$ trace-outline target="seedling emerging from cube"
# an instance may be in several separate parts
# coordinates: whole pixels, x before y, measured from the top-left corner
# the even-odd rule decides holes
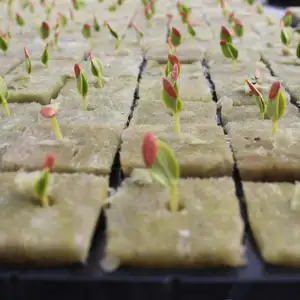
[[[66,15],[60,12],[57,15],[57,23],[58,27],[62,28],[63,30],[66,26],[67,28],[68,23],[68,19]]]
[[[196,32],[193,26],[189,21],[188,19],[187,22],[187,31],[192,38],[194,38],[196,36]]]
[[[177,81],[179,72],[178,69],[178,65],[174,65],[172,71],[168,76],[167,78],[163,76],[162,85],[163,85],[162,90],[162,100],[166,108],[170,109],[172,112],[174,117],[175,125],[175,131],[178,135],[181,131],[180,126],[179,112],[181,112],[183,107],[182,101],[179,97],[179,91]]]
[[[168,61],[165,67],[165,73],[164,71],[165,77],[168,77],[171,72],[173,71],[174,65],[177,65],[178,73],[178,77],[180,74],[180,61],[178,57],[174,54],[169,54],[168,57]]]
[[[222,40],[220,42],[221,49],[223,54],[225,58],[229,58],[232,59],[233,65],[234,72],[236,69],[236,61],[238,58],[238,50],[233,44],[226,42],[228,41]]]
[[[55,106],[47,105],[49,106],[45,106],[41,109],[40,113],[42,116],[51,120],[51,123],[53,131],[57,139],[57,140],[61,141],[63,138],[56,118],[58,107],[59,106],[53,107]]]
[[[168,205],[171,212],[176,212],[180,209],[178,193],[178,183],[180,175],[180,169],[178,161],[177,161],[173,152],[168,146],[167,144],[162,141],[156,139],[153,133],[149,131],[144,137],[142,147],[142,152],[143,158],[145,165],[149,170],[152,177],[157,182],[164,187],[169,188],[171,196]]]
[[[299,42],[296,49],[296,55],[299,60],[300,58],[300,42]]]
[[[285,27],[290,27],[292,25],[293,19],[292,14],[290,10],[287,10],[281,20],[283,21]]]
[[[191,8],[187,7],[185,4],[181,3],[178,0],[177,5],[177,7],[179,14],[181,17],[182,22],[185,24],[186,24],[191,13]]]
[[[113,29],[112,28],[110,24],[106,21],[105,20],[104,24],[108,29],[111,35],[115,38],[116,42],[116,49],[119,50],[120,50],[120,41],[119,36],[115,30]]]
[[[40,176],[34,185],[34,193],[39,200],[43,208],[49,207],[50,203],[49,202],[48,191],[50,180],[50,172],[52,169],[54,165],[55,159],[53,154],[49,153],[46,158],[42,168],[42,171]]]
[[[220,36],[220,40],[223,40],[229,43],[232,43],[232,34],[226,27],[222,26],[221,29]]]
[[[29,75],[31,74],[32,70],[32,65],[29,53],[27,48],[25,47],[24,47],[25,63],[26,71],[28,74]]]
[[[287,103],[286,99],[282,91],[279,81],[275,81],[272,85],[270,89],[268,102],[267,105],[267,109],[266,111],[269,118],[271,119],[272,123],[272,135],[276,134],[277,128],[277,124],[280,119],[281,119],[285,112]]]
[[[83,26],[81,31],[84,38],[90,43],[91,33],[91,27],[90,25],[85,23]]]
[[[45,47],[41,56],[41,61],[45,67],[46,68],[48,68],[49,56],[48,43],[46,43]]]
[[[79,65],[80,64],[75,64],[74,69],[75,76],[77,85],[77,89],[80,94],[82,95],[83,99],[83,107],[84,111],[87,111],[87,102],[86,98],[88,93],[88,82],[86,78]]]
[[[46,41],[48,38],[50,34],[50,28],[47,22],[43,21],[40,27],[40,35],[42,39],[42,40]]]
[[[0,76],[0,100],[2,104],[5,111],[6,116],[9,117],[10,117],[10,112],[9,110],[7,101],[8,97],[8,90],[4,79]]]
[[[262,4],[258,3],[256,5],[256,12],[260,15],[264,14],[264,6],[263,8]]]
[[[18,26],[23,27],[25,24],[25,22],[23,18],[20,14],[16,12],[16,24],[17,22]]]
[[[285,46],[287,47],[288,49],[291,44],[293,39],[293,29],[290,27],[285,27],[284,23],[281,19],[280,26],[281,24],[281,40],[284,46]]]
[[[2,33],[0,35],[0,48],[4,53],[5,56],[7,54],[8,46],[7,35]]]
[[[135,30],[137,37],[137,41],[141,48],[143,48],[141,44],[141,41],[144,36],[144,34],[134,22],[131,22],[130,26]]]
[[[170,36],[171,42],[173,46],[175,51],[176,51],[176,49],[181,43],[181,35],[180,31],[176,28],[172,27]]]
[[[101,28],[101,27],[95,15],[93,17],[93,28],[96,32],[100,32]]]
[[[249,88],[251,92],[252,92],[256,99],[256,102],[259,108],[260,112],[260,119],[263,120],[264,120],[264,116],[266,111],[266,103],[262,95],[253,83],[248,80],[245,81]]]
[[[152,23],[151,20],[154,14],[153,5],[154,7],[154,1],[149,1],[149,3],[145,6],[144,11],[144,15],[147,21],[148,27],[152,27]]]
[[[237,37],[242,38],[244,34],[244,26],[241,20],[237,19],[234,20],[233,30],[234,32]]]
[[[99,88],[102,88],[103,86],[102,77],[103,79],[103,72],[102,65],[99,59],[95,58],[93,53],[91,51],[90,55],[91,69],[92,74],[97,78],[97,84]]]

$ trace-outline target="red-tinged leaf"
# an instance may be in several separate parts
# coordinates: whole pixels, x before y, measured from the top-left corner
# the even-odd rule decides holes
[[[91,26],[88,24],[84,24],[82,30],[82,34],[85,39],[89,39],[91,36]]]
[[[261,95],[257,88],[248,80],[245,80],[245,81],[247,84],[249,88],[254,95],[258,97]]]
[[[173,85],[172,84],[167,78],[163,77],[163,88],[166,93],[172,98],[176,99],[177,97],[177,93]]]
[[[74,67],[74,69],[75,77],[78,78],[81,72],[81,68],[80,68],[79,64],[75,64]]]
[[[27,47],[24,47],[24,52],[25,58],[28,58],[29,57],[29,53]]]
[[[171,31],[173,35],[179,38],[181,37],[181,33],[180,32],[177,28],[174,27],[173,26]]]
[[[270,89],[269,96],[269,100],[274,100],[272,99],[276,98],[277,95],[280,89],[280,81],[277,81],[273,82],[273,83]]]
[[[143,159],[147,168],[151,168],[155,161],[158,153],[158,149],[157,142],[153,133],[151,131],[144,136],[142,147],[142,151]]]
[[[49,106],[44,106],[40,111],[40,113],[43,117],[48,118],[52,118],[56,116],[57,112],[53,107]]]
[[[42,169],[47,169],[51,170],[53,167],[55,162],[55,158],[53,153],[49,153],[46,158],[44,163],[42,167]]]
[[[173,67],[173,69],[171,75],[172,78],[175,82],[178,78],[179,73],[178,70],[178,66],[176,63]]]
[[[226,27],[222,26],[221,29],[220,36],[220,40],[224,40],[230,43],[232,43],[232,34]]]
[[[223,46],[227,45],[227,41],[225,40],[221,40],[220,43],[221,46]]]
[[[231,23],[235,20],[235,12],[231,12],[228,17],[228,22]]]
[[[5,34],[1,35],[0,36],[0,49],[5,53],[7,52],[8,48],[8,44],[7,39]]]
[[[285,14],[281,20],[284,24],[286,27],[290,27],[292,25],[293,21],[293,17],[291,11],[287,10]]]
[[[43,21],[40,28],[40,35],[43,40],[45,40],[49,37],[50,33],[50,28],[47,22]]]
[[[237,36],[241,38],[242,36],[243,38],[244,32],[244,27],[241,21],[242,20],[236,19],[235,18],[233,29],[236,35]]]
[[[24,20],[19,13],[16,13],[16,21],[19,26],[24,26],[25,22]]]
[[[179,30],[173,27],[171,31],[171,35],[170,36],[172,45],[175,47],[178,47],[181,43],[181,34]]]

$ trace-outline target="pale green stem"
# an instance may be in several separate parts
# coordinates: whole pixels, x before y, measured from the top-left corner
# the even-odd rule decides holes
[[[277,121],[272,121],[272,135],[276,135],[275,134],[277,130]]]
[[[86,96],[83,96],[83,110],[86,111],[87,111],[87,101]]]
[[[63,138],[61,133],[60,128],[57,121],[56,117],[52,117],[51,120],[52,127],[55,135],[57,139],[57,140],[61,141]]]
[[[152,27],[152,23],[151,19],[149,20],[147,20],[147,24],[148,28],[151,28]]]
[[[260,112],[260,119],[263,120],[264,120],[264,112]]]
[[[11,114],[10,113],[8,106],[7,100],[4,98],[2,98],[2,104],[4,108],[6,116],[9,117],[10,117]]]
[[[233,72],[236,72],[237,68],[236,61],[234,58],[233,63]]]
[[[103,87],[102,78],[103,77],[99,76],[97,78],[97,84],[99,88],[102,88]]]
[[[116,50],[119,51],[120,49],[120,40],[118,39],[116,39]]]
[[[169,205],[171,212],[177,212],[179,209],[179,202],[178,195],[177,184],[172,183],[170,187],[171,195],[170,201]]]
[[[180,121],[178,112],[177,112],[172,115],[174,115],[175,123],[175,130],[176,134],[180,134],[181,130],[180,125]]]
[[[43,195],[40,199],[42,207],[46,208],[49,207],[48,195],[47,197],[47,195]]]

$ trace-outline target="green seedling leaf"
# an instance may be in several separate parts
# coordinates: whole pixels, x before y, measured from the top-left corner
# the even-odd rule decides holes
[[[228,16],[228,22],[231,26],[234,22],[235,20],[235,12],[232,11]]]
[[[259,3],[257,3],[256,8],[256,12],[260,15],[264,14],[264,10],[263,6]]]
[[[291,11],[287,10],[285,14],[281,20],[283,21],[285,27],[289,27],[292,26],[293,20],[293,19]]]
[[[8,90],[4,79],[0,76],[0,95],[4,96],[2,97],[6,99],[8,98]]]
[[[5,54],[7,53],[8,47],[8,43],[6,37],[6,35],[4,34],[0,34],[0,48],[4,53]]]
[[[81,5],[80,6],[80,1],[78,0],[72,0],[73,7],[75,10],[79,10]]]
[[[48,43],[47,43],[41,56],[41,61],[47,69],[48,66],[49,58]]]
[[[187,32],[192,36],[190,37],[195,37],[196,36],[196,32],[191,24],[187,21]]]
[[[300,42],[299,42],[296,49],[296,55],[299,60],[300,58]]]
[[[62,13],[58,13],[57,16],[57,24],[58,24],[60,28],[64,28],[67,27],[68,23],[68,19],[66,15]]]
[[[230,51],[232,54],[232,56],[233,60],[237,60],[238,56],[238,49],[236,49],[234,45],[230,43],[228,43],[228,48],[229,46]]]
[[[93,21],[93,27],[96,32],[100,32],[101,28],[99,23],[95,15],[94,14]]]
[[[91,52],[90,56],[91,66],[91,71],[94,77],[95,76],[97,78],[98,82],[99,89],[100,88],[104,85],[102,83],[103,72],[102,65],[99,59],[95,58],[92,52]]]
[[[172,27],[170,36],[172,44],[174,47],[178,47],[181,43],[181,34],[179,30],[173,27]]]
[[[28,50],[25,46],[24,48],[25,62],[25,64],[26,70],[29,76],[32,72],[32,65],[31,60],[29,55]]]
[[[281,40],[284,45],[288,47],[291,45],[293,38],[293,29],[289,27],[284,27],[286,28],[282,28],[281,33]]]
[[[40,35],[43,40],[45,40],[49,37],[50,33],[50,28],[47,22],[43,21],[40,28]]]
[[[114,4],[113,4],[108,7],[108,11],[111,12],[115,12],[116,11],[118,6],[117,5],[115,2]]]
[[[82,34],[85,39],[89,40],[91,37],[91,28],[89,24],[84,24],[82,28]]]
[[[23,27],[25,23],[25,22],[22,16],[18,13],[16,13],[16,22],[19,26]]]
[[[230,58],[236,60],[238,57],[238,51],[232,44],[227,42],[228,41],[221,40],[220,43],[221,49],[223,54],[225,58]]]
[[[165,67],[165,77],[169,77],[168,76],[173,69],[173,66],[176,64],[178,67],[178,77],[180,74],[180,61],[178,57],[174,54],[169,54],[168,57],[168,61]]]
[[[266,16],[267,27],[268,26],[272,26],[276,24],[273,18],[269,16]]]
[[[80,64],[75,64],[74,69],[75,76],[77,85],[77,89],[80,94],[82,95],[84,104],[83,106],[85,111],[87,110],[87,106],[86,99],[88,92],[88,82],[79,65]]]
[[[117,0],[117,3],[120,7],[124,2],[125,0]]]
[[[164,104],[166,108],[170,109],[174,113],[176,113],[178,108],[177,100],[178,98],[178,94],[175,87],[173,85],[168,79],[164,77],[163,79],[162,98]]]
[[[245,81],[248,86],[250,90],[256,98],[256,102],[259,108],[260,112],[260,119],[263,121],[266,110],[266,102],[262,95],[256,87],[248,80]]]
[[[41,175],[40,177],[34,186],[34,191],[37,197],[40,199],[44,198],[47,194],[47,190],[49,183],[50,180],[49,175],[49,170],[44,170]]]
[[[241,21],[242,20],[236,19],[235,19],[234,23],[233,28],[235,35],[241,38],[243,37],[244,33],[244,27]]]
[[[51,119],[52,128],[57,140],[61,141],[63,138],[56,118],[58,107],[58,105],[57,104],[55,108],[54,105],[49,105],[47,106],[43,106],[43,107],[40,112],[41,115],[46,118]]]
[[[246,1],[249,5],[253,5],[254,4],[256,0],[246,0]]]
[[[226,27],[222,26],[221,29],[220,36],[220,40],[223,40],[229,43],[232,43],[232,34]]]

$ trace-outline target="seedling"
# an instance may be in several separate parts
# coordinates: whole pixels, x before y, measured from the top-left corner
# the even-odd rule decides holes
[[[8,97],[8,90],[4,79],[0,76],[0,100],[2,104],[5,111],[6,116],[9,117],[10,117],[10,112],[9,110],[7,101]]]
[[[115,3],[111,4],[108,8],[108,11],[111,12],[115,12],[116,11],[118,6],[117,3]]]
[[[196,32],[193,27],[193,26],[189,21],[188,19],[187,21],[187,31],[192,38],[194,38],[196,36]]]
[[[83,36],[89,43],[90,45],[91,31],[91,27],[90,25],[85,23],[82,28],[82,32],[81,30]]]
[[[236,36],[240,38],[242,38],[244,34],[244,27],[241,20],[237,19],[234,20],[233,30]]]
[[[191,8],[187,7],[185,4],[181,3],[178,0],[177,5],[177,7],[179,14],[181,17],[182,22],[185,24],[186,24],[191,13]]]
[[[256,10],[257,14],[262,15],[264,14],[264,6],[263,8],[262,4],[258,3],[256,5]]]
[[[93,53],[91,51],[90,55],[91,69],[92,74],[97,78],[97,84],[99,88],[102,88],[103,86],[103,81],[102,83],[103,76],[103,72],[102,65],[99,59],[95,58]]]
[[[221,29],[220,36],[220,40],[223,40],[229,43],[232,43],[232,36],[233,38],[232,34],[226,27],[222,26]]]
[[[236,49],[234,45],[224,40],[221,40],[220,43],[221,49],[223,54],[225,58],[229,58],[232,59],[233,66],[233,70],[236,71],[236,61],[238,57],[238,49]]]
[[[170,36],[172,45],[173,45],[175,52],[176,50],[176,49],[181,43],[181,35],[180,31],[176,28],[172,27]]]
[[[66,26],[67,28],[68,23],[68,19],[66,15],[60,12],[58,13],[57,14],[57,27],[63,28],[63,30]]]
[[[141,41],[144,36],[144,34],[134,22],[132,22],[131,25],[132,29],[133,27],[135,31],[136,32],[138,44],[139,44],[141,48],[143,48],[141,44]]]
[[[101,27],[96,17],[96,15],[94,15],[93,18],[93,28],[96,32],[100,32],[101,31]]]
[[[31,1],[29,1],[28,7],[31,14],[33,14],[35,11],[35,6],[33,2]]]
[[[266,16],[266,20],[267,26],[272,26],[276,24],[273,18],[269,16]]]
[[[51,119],[51,123],[53,131],[57,139],[57,140],[61,141],[63,139],[56,117],[58,109],[58,106],[49,105],[43,107],[40,112],[41,115],[46,118]]]
[[[32,72],[32,65],[29,53],[27,48],[25,47],[24,47],[25,63],[26,71],[28,74],[29,76]]]
[[[285,112],[287,103],[286,99],[281,89],[280,83],[279,81],[275,81],[272,85],[270,89],[268,102],[267,105],[267,109],[266,111],[269,118],[271,119],[272,123],[272,135],[276,134],[277,128],[277,124],[280,119],[281,119]]]
[[[79,65],[80,64],[75,64],[74,69],[75,76],[77,85],[77,89],[80,94],[82,95],[83,99],[83,110],[86,111],[87,111],[87,102],[86,98],[88,93],[88,83],[86,78]]]
[[[166,108],[170,109],[172,112],[174,117],[175,125],[175,131],[178,135],[181,132],[179,114],[182,110],[183,106],[182,102],[179,97],[179,91],[177,81],[179,73],[178,69],[179,71],[178,65],[174,65],[171,73],[169,74],[167,78],[163,76],[162,85],[163,85],[162,92],[162,100]]]
[[[16,12],[16,22],[18,25],[19,26],[22,28],[25,24],[25,22],[23,18],[20,14]]]
[[[248,5],[253,5],[254,4],[256,0],[246,0],[246,3],[250,4]]]
[[[40,59],[41,59],[41,61],[45,67],[46,68],[48,68],[49,57],[48,44],[47,42],[45,46],[45,47]]]
[[[284,46],[285,46],[287,47],[288,49],[291,44],[293,39],[293,29],[290,27],[285,27],[284,22],[281,20],[280,24],[281,28],[281,40]]]
[[[152,27],[152,23],[151,20],[154,14],[154,1],[152,0],[150,0],[148,4],[145,6],[144,11],[144,15],[147,21],[148,27]]]
[[[263,120],[264,120],[264,116],[266,111],[266,103],[262,95],[253,83],[248,80],[245,80],[245,81],[249,88],[251,92],[252,92],[256,99],[256,102],[259,108],[260,112],[260,119]]]
[[[42,39],[42,40],[46,41],[48,38],[50,34],[50,28],[47,22],[43,21],[40,27],[40,35]]]
[[[234,21],[236,17],[235,16],[235,12],[232,11],[228,16],[228,23],[231,25],[233,25]]]
[[[7,54],[8,46],[7,35],[3,33],[1,33],[0,36],[0,48],[4,53],[5,56]]]
[[[111,35],[115,38],[116,42],[116,47],[117,51],[120,50],[120,41],[119,36],[115,30],[113,29],[112,28],[110,24],[106,21],[105,20],[104,24],[108,29]]]
[[[148,132],[144,137],[142,147],[142,154],[145,165],[149,170],[152,178],[164,187],[169,188],[171,196],[168,204],[171,212],[176,212],[180,209],[178,193],[178,185],[180,174],[180,169],[178,161],[177,161],[173,152],[168,146],[167,144],[160,140],[157,140],[152,132]]]
[[[50,181],[50,172],[52,169],[54,165],[55,161],[54,155],[51,153],[49,153],[46,158],[42,168],[42,171],[40,176],[34,185],[34,193],[39,200],[43,208],[49,207],[50,203],[49,202],[48,190]]]
[[[285,27],[289,27],[292,26],[293,19],[292,14],[290,10],[287,10],[281,20],[283,21]]]
[[[296,49],[296,55],[299,60],[300,58],[300,42],[299,42]]]
[[[174,65],[177,65],[178,69],[178,77],[180,74],[180,61],[178,57],[174,54],[169,54],[168,57],[168,61],[165,67],[165,73],[164,71],[165,77],[168,77],[169,75],[173,70]]]

